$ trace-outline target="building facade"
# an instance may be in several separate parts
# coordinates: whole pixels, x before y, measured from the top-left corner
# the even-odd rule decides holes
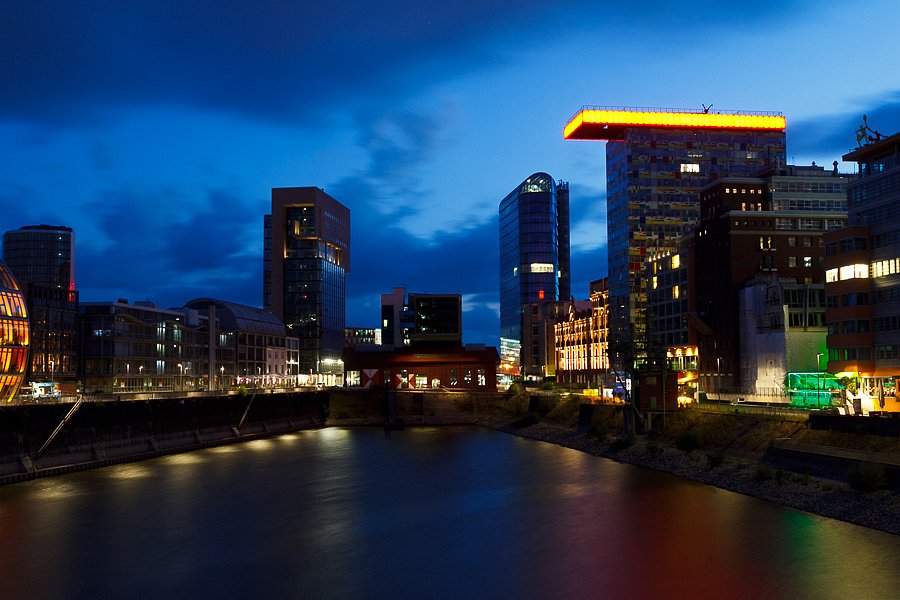
[[[17,279],[25,297],[31,324],[31,348],[27,380],[34,383],[45,382],[58,382],[67,394],[74,394],[77,376],[78,328],[78,294],[75,283],[74,233],[71,228],[62,226],[36,225],[5,232],[3,236],[3,258]]]
[[[500,294],[500,331],[503,367],[504,372],[517,374],[521,361],[522,325],[523,306],[536,303],[567,300],[571,297],[570,280],[569,200],[568,183],[556,182],[547,173],[534,173],[510,192],[499,204]]]
[[[25,379],[28,366],[28,357],[30,340],[28,316],[24,295],[11,271],[4,263],[0,262],[0,403],[9,403],[15,400]]]
[[[788,311],[788,321],[782,325],[793,332],[803,329],[815,333],[825,331],[823,283],[825,275],[823,234],[847,225],[846,191],[847,177],[837,174],[836,163],[833,171],[814,166],[790,166],[772,169],[756,178],[724,178],[712,182],[701,191],[701,223],[694,232],[695,312],[691,322],[697,329],[700,383],[701,389],[733,393],[753,393],[746,385],[760,377],[744,371],[759,364],[742,356],[740,330],[742,317],[738,307],[740,290],[756,276],[775,277],[782,282],[784,306],[803,309]],[[816,355],[813,350],[810,366]]]
[[[710,112],[706,110],[584,107],[564,127],[564,139],[606,140],[608,256],[610,299],[610,330],[615,362],[626,363],[647,353],[646,303],[649,283],[644,275],[644,264],[648,256],[677,252],[676,240],[697,225],[700,217],[699,192],[712,178],[726,176],[750,176],[764,167],[785,164],[785,118],[777,113],[745,112]]]
[[[868,143],[845,155],[843,160],[858,163],[858,177],[848,184],[849,227],[826,236],[826,280],[825,287],[828,327],[827,345],[828,371],[845,375],[858,381],[858,390],[879,397],[878,408],[885,403],[889,410],[898,410],[897,382],[900,378],[900,133],[886,138],[876,135],[870,137]]]
[[[565,319],[554,325],[555,334],[554,339],[555,367],[557,383],[585,387],[604,387],[609,385],[608,322],[608,279],[604,278],[590,283],[590,304],[586,307],[570,301]]]
[[[547,377],[553,377],[556,373],[555,338],[555,325],[567,319],[569,307],[574,303],[581,309],[589,306],[589,301],[544,301],[523,305],[520,355],[521,359],[520,372],[525,381],[542,381]]]
[[[299,372],[326,373],[339,360],[344,346],[346,278],[350,265],[350,210],[320,189],[313,187],[272,188],[272,212],[264,218],[265,241],[264,262],[264,306],[288,327],[290,335],[299,339]]]
[[[382,332],[381,328],[363,327],[345,327],[345,347],[354,347],[362,345],[381,345],[382,339]]]

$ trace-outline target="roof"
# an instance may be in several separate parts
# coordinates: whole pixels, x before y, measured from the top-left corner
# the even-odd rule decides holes
[[[562,136],[566,139],[605,140],[615,140],[622,139],[626,128],[679,128],[742,130],[761,130],[784,131],[786,126],[785,117],[779,113],[751,111],[718,111],[713,113],[706,110],[686,109],[612,107],[591,107],[585,106],[571,118],[564,128]]]
[[[285,336],[285,327],[282,321],[269,312],[262,309],[225,301],[208,298],[200,298],[186,302],[185,307],[203,312],[213,303],[216,307],[216,315],[219,321],[220,327],[223,331],[233,332],[237,331],[281,336]]]
[[[900,133],[898,133],[862,146],[844,155],[842,159],[848,162],[865,162],[870,159],[883,155],[889,152],[894,148],[900,145]]]

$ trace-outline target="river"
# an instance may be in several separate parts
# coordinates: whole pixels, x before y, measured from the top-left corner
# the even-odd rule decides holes
[[[571,450],[476,427],[442,427],[386,433],[376,428],[328,428],[0,487],[0,598],[676,598],[831,599],[898,597],[900,575],[893,558],[900,555],[900,537],[785,508],[759,500]]]

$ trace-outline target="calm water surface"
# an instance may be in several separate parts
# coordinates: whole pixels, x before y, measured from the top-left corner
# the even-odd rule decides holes
[[[477,428],[413,428],[387,435],[379,429],[331,429],[312,431],[0,488],[0,598],[258,598],[792,598],[900,598],[900,537],[790,510],[754,499],[551,445]]]

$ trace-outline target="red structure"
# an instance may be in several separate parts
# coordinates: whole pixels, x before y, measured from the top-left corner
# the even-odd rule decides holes
[[[424,351],[413,348],[395,349],[391,347],[345,348],[343,355],[346,382],[349,387],[382,388],[387,384],[392,389],[430,389],[439,388],[496,391],[496,377],[499,358],[496,348],[480,346],[459,347]]]

